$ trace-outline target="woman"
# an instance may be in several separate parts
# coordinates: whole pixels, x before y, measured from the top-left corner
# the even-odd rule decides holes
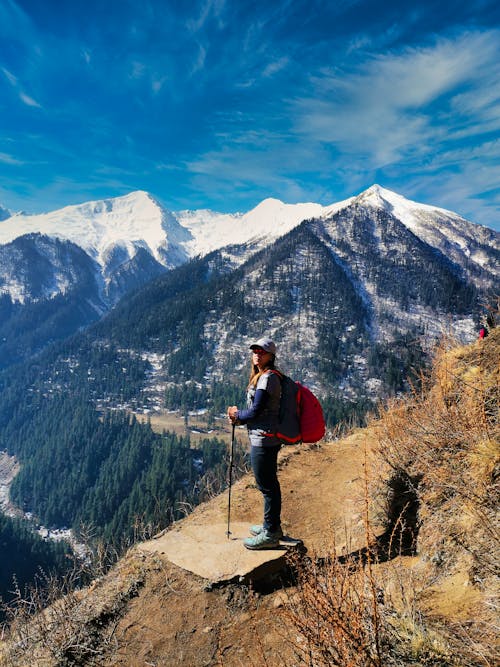
[[[227,413],[231,423],[246,424],[248,430],[251,447],[251,463],[257,486],[264,498],[264,519],[263,524],[250,527],[251,537],[244,540],[245,547],[253,550],[275,548],[283,535],[281,527],[281,492],[277,474],[277,456],[282,442],[274,435],[279,421],[279,412],[281,392],[281,383],[279,375],[273,372],[277,345],[269,338],[263,338],[249,346],[252,352],[250,381],[247,390],[247,410],[239,410],[236,405],[229,407]]]

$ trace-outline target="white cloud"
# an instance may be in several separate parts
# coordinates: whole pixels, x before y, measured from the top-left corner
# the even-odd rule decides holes
[[[21,91],[19,94],[20,99],[28,106],[39,108],[41,108],[41,105],[34,99],[30,96]]]
[[[459,128],[464,120],[452,118],[451,111],[473,114],[480,110],[479,101],[475,104],[471,101],[476,94],[483,99],[487,98],[499,57],[499,31],[490,31],[486,33],[467,33],[454,40],[441,40],[431,47],[406,49],[403,53],[381,55],[370,59],[353,72],[326,71],[312,80],[314,95],[293,100],[290,110],[297,132],[307,140],[333,144],[343,153],[369,161],[370,168],[378,168],[404,158],[407,153],[431,151],[436,149],[435,140],[442,141],[446,133]],[[430,109],[430,104],[440,104],[445,100],[438,113]]]
[[[13,87],[17,87],[18,83],[18,79],[11,72],[5,68],[2,67],[1,69],[4,75]]]
[[[26,94],[21,88],[18,78],[8,70],[5,68],[1,68],[2,72],[14,89],[17,89],[19,97],[23,103],[27,105],[32,107],[41,108],[41,105],[32,97]]]

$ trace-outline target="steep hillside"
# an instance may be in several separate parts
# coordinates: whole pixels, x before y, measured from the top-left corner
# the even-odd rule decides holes
[[[12,624],[12,638],[2,645],[4,664],[135,665],[295,665],[435,665],[471,667],[490,666],[495,662],[496,557],[498,550],[499,379],[500,328],[483,341],[464,347],[446,343],[439,351],[427,386],[419,393],[388,407],[369,425],[346,438],[312,447],[286,448],[280,461],[280,477],[284,493],[284,525],[287,533],[303,539],[310,558],[292,559],[287,576],[219,587],[171,564],[152,543],[135,546],[111,571],[88,588],[68,596],[31,622],[21,615]],[[204,526],[209,544],[227,516],[227,494],[205,503],[171,529],[182,533],[195,524]],[[243,477],[233,489],[233,521],[253,522],[260,514],[260,499],[250,477]]]

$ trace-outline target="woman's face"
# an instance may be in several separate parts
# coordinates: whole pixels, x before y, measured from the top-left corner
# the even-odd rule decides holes
[[[261,369],[266,367],[270,360],[272,355],[261,348],[254,348],[252,351],[252,360],[254,365]]]

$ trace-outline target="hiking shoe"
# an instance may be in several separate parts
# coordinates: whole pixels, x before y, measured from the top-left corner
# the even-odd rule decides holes
[[[271,533],[263,529],[259,534],[253,537],[247,538],[244,541],[244,546],[248,549],[253,550],[272,549],[278,547],[280,543],[280,537],[279,532]]]
[[[252,525],[249,530],[250,534],[254,536],[257,536],[265,530],[262,524],[259,525]],[[278,536],[279,539],[283,538],[283,532],[281,528],[278,529],[278,530],[273,533],[273,535]]]

